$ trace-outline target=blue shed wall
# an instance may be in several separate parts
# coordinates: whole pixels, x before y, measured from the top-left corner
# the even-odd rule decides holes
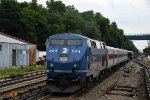
[[[12,59],[13,61],[12,56],[12,50],[16,50],[16,66],[24,66],[29,65],[29,48],[33,47],[33,45],[25,44],[20,44],[10,43],[6,43],[0,42],[0,45],[2,45],[2,50],[0,50],[0,68],[7,67],[11,67],[12,65]]]

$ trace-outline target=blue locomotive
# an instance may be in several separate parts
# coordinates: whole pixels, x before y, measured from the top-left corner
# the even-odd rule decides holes
[[[58,34],[50,36],[47,42],[46,47],[46,62],[47,70],[46,68],[47,80],[47,85],[48,89],[52,92],[71,93],[80,89],[86,85],[94,79],[95,79],[105,73],[106,70],[111,69],[111,67],[117,64],[127,60],[128,52],[127,50],[115,49],[116,48],[111,49],[107,48],[105,43],[100,41],[94,40],[80,35],[74,34],[64,33],[66,34]],[[111,50],[115,50],[118,51],[114,54],[114,51]],[[115,60],[120,62],[117,62],[113,63]],[[112,56],[114,55],[118,55],[116,56]]]

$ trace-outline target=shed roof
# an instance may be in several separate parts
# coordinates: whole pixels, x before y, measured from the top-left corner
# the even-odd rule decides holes
[[[0,42],[14,43],[23,44],[28,44],[35,45],[31,43],[26,41],[12,36],[4,33],[0,32]]]

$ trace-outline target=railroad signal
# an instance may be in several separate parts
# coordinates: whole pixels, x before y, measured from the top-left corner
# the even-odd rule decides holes
[[[10,95],[13,99],[14,98],[17,96],[17,92],[15,91],[11,91]]]

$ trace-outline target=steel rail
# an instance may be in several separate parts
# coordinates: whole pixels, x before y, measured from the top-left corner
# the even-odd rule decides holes
[[[43,70],[34,72],[30,73],[23,74],[25,75],[22,77],[10,79],[9,77],[9,79],[5,78],[5,81],[1,81],[0,84],[0,88],[4,87],[5,86],[16,84],[22,82],[32,80],[36,78],[38,78],[46,76],[45,71],[41,71]],[[1,80],[3,80],[2,78]]]
[[[20,87],[13,89],[14,90],[19,91],[17,93],[17,97],[16,95],[15,100],[17,99],[18,100],[29,100],[29,99],[34,97],[35,99],[39,97],[40,93],[41,94],[47,93],[48,90],[44,87],[46,86],[42,84],[46,82],[44,80],[39,82],[38,82],[31,84],[30,84]],[[14,98],[10,96],[6,96],[8,97],[0,97],[0,99],[6,99],[10,100],[13,99],[14,100]],[[19,90],[24,89],[25,87],[26,89],[25,91],[21,91]],[[33,88],[30,88],[28,90],[27,87],[32,87],[33,85]],[[11,90],[10,90],[6,92],[11,92]],[[35,89],[36,84],[37,86]],[[26,95],[27,94],[29,95]]]
[[[17,80],[21,78],[25,78],[29,76],[37,75],[38,74],[42,74],[46,73],[45,70],[38,70],[40,71],[36,71],[28,72],[24,74],[10,75],[10,77],[0,78],[0,84],[4,82],[8,82],[13,80]]]
[[[30,81],[26,81],[19,83],[8,86],[7,86],[0,88],[0,96],[2,94],[6,94],[8,92],[12,90],[15,90],[26,86],[38,83],[42,81],[44,81],[46,84],[46,77],[41,77]]]

